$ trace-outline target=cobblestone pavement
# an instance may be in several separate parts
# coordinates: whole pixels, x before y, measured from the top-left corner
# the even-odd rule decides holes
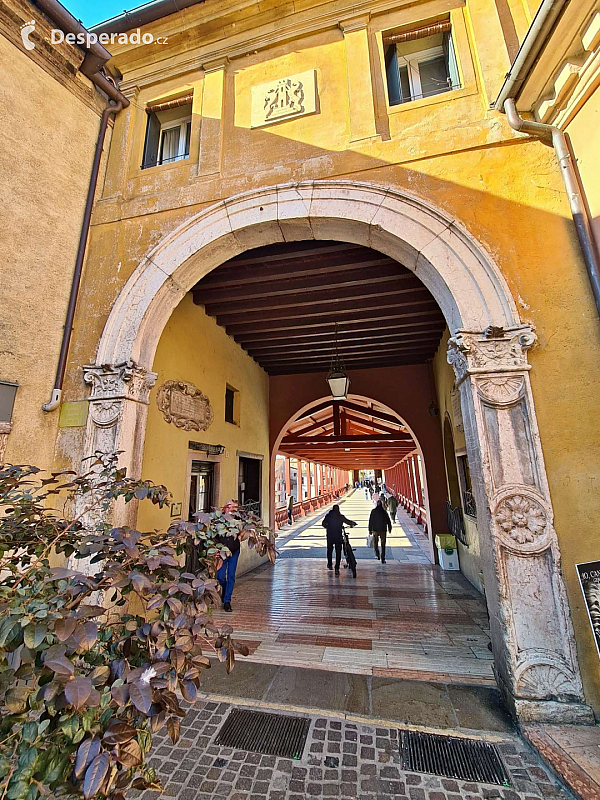
[[[307,715],[312,720],[302,759],[297,761],[215,746],[214,741],[233,704],[201,700],[192,706],[182,725],[182,737],[174,747],[164,733],[156,737],[150,760],[164,785],[163,797],[185,800],[308,800],[322,798],[358,798],[362,800],[473,800],[497,798],[501,800],[567,800],[567,795],[553,780],[535,755],[521,739],[510,735],[487,737],[497,742],[511,781],[510,788],[466,782],[448,778],[403,771],[399,748],[399,729],[345,718]],[[140,800],[157,800],[157,792],[146,791],[142,795],[135,793]]]

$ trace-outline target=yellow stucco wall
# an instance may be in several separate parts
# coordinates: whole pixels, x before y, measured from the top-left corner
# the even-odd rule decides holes
[[[169,33],[169,47],[116,51],[115,61],[135,102],[117,118],[104,193],[94,212],[86,271],[65,389],[65,399],[76,400],[87,397],[80,366],[93,360],[106,318],[124,283],[151,248],[180,223],[212,203],[245,190],[296,180],[338,177],[406,190],[448,213],[471,233],[503,272],[523,320],[536,326],[539,342],[530,354],[531,378],[580,657],[588,700],[600,711],[598,662],[575,576],[574,563],[598,558],[596,521],[599,515],[600,428],[596,421],[600,375],[600,330],[553,151],[543,144],[512,132],[502,116],[488,109],[510,64],[494,0],[471,0],[466,8],[445,0],[432,0],[377,14],[378,2],[370,3],[371,19],[367,26],[374,100],[361,108],[351,107],[348,81],[361,79],[363,67],[346,58],[344,35],[337,25],[334,4],[311,2],[300,4],[295,28],[287,27],[292,10],[279,4],[246,6],[244,12],[229,11],[224,3],[201,4],[148,27],[155,32]],[[463,90],[402,111],[388,110],[379,60],[381,30],[428,19],[448,11],[462,17],[458,57],[467,81]],[[145,120],[144,101],[194,86],[194,128],[191,159],[164,169],[139,171]],[[257,130],[249,129],[248,107],[251,84],[309,69],[317,69],[319,113]],[[189,435],[157,432],[155,450],[149,435],[144,470],[152,478],[181,486],[181,472],[165,471],[160,461],[176,442],[181,462]],[[168,365],[180,364],[184,379],[196,363],[199,389],[209,380],[185,336],[171,342]],[[378,134],[365,140],[349,142],[356,114],[373,115]],[[197,67],[225,50],[229,56],[221,82]],[[76,433],[58,439],[61,459],[77,461]],[[308,23],[328,8],[335,23]],[[152,399],[149,430],[160,431]],[[198,158],[204,124],[210,147]],[[166,376],[162,342],[155,367]],[[223,351],[233,345],[221,330]],[[198,312],[183,304],[176,314]],[[207,162],[212,172],[197,173]]]
[[[598,249],[600,252],[600,159],[598,155],[598,137],[597,133],[600,129],[600,87],[597,87],[590,95],[566,128],[576,155],[576,161],[588,204],[595,238]],[[590,135],[593,131],[597,135]]]
[[[151,393],[142,473],[144,478],[166,485],[173,495],[173,503],[183,503],[183,514],[186,519],[185,501],[190,457],[207,461],[204,453],[188,450],[189,441],[225,446],[225,453],[219,457],[219,479],[215,505],[222,506],[229,500],[238,498],[238,451],[263,456],[262,485],[262,509],[267,513],[269,494],[268,476],[269,458],[268,404],[268,375],[198,306],[194,305],[191,295],[187,295],[173,313],[163,332],[157,351],[153,369],[159,376]],[[214,421],[206,431],[186,431],[166,421],[156,402],[158,388],[167,380],[191,382],[209,398],[214,414]],[[161,509],[147,502],[139,505],[138,524],[139,530],[166,529],[170,522],[170,509]],[[227,384],[239,391],[239,426],[225,421],[225,392]],[[259,562],[256,555],[244,546],[239,563],[240,573]]]
[[[453,411],[451,395],[455,380],[453,371],[447,361],[447,345],[450,331],[446,330],[443,336],[433,361],[432,367],[435,378],[436,396],[439,409],[440,430],[443,440],[445,419],[450,423],[455,456],[466,455],[466,445],[464,431],[457,427]],[[481,553],[479,537],[476,520],[463,513],[467,546],[461,542],[457,541],[461,571],[478,591],[483,591]],[[444,450],[444,456],[447,464],[452,455]],[[448,472],[445,479],[448,485]],[[448,486],[448,496],[450,499],[450,491]]]
[[[40,405],[49,401],[54,380],[99,123],[98,109],[104,106],[99,95],[94,108],[93,91],[65,70],[72,54],[64,50],[52,54],[52,72],[43,67],[44,59],[36,61],[0,33],[0,61],[2,68],[0,91],[0,113],[2,120],[2,146],[0,150],[0,172],[9,190],[4,192],[0,217],[0,261],[7,272],[0,285],[0,380],[19,383],[13,415],[13,429],[8,438],[5,460],[12,463],[31,463],[45,469],[52,466],[58,414],[45,414]],[[89,94],[88,102],[83,102],[81,94]]]

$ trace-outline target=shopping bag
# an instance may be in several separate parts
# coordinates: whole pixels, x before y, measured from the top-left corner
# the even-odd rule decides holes
[[[368,548],[372,548],[373,546],[373,537],[371,533],[367,534],[366,545]]]

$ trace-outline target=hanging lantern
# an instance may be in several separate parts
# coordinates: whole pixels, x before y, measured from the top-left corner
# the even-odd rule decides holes
[[[338,348],[338,327],[336,322],[335,329],[335,354],[332,360],[329,374],[327,378],[331,393],[334,400],[343,400],[347,399],[350,384],[350,380],[347,373],[343,362],[339,355]]]

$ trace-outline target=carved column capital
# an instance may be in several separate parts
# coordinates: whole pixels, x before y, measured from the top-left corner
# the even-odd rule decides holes
[[[145,404],[149,404],[149,394],[157,379],[157,374],[138,366],[133,360],[115,365],[87,365],[83,367],[84,375],[84,381],[91,385],[90,402],[121,400],[131,400]]]
[[[491,326],[480,332],[460,330],[448,341],[447,361],[454,369],[457,383],[461,382],[467,375],[511,372],[530,369],[527,360],[527,350],[534,344],[536,337],[533,327],[529,325],[523,325],[516,328],[507,329]]]

